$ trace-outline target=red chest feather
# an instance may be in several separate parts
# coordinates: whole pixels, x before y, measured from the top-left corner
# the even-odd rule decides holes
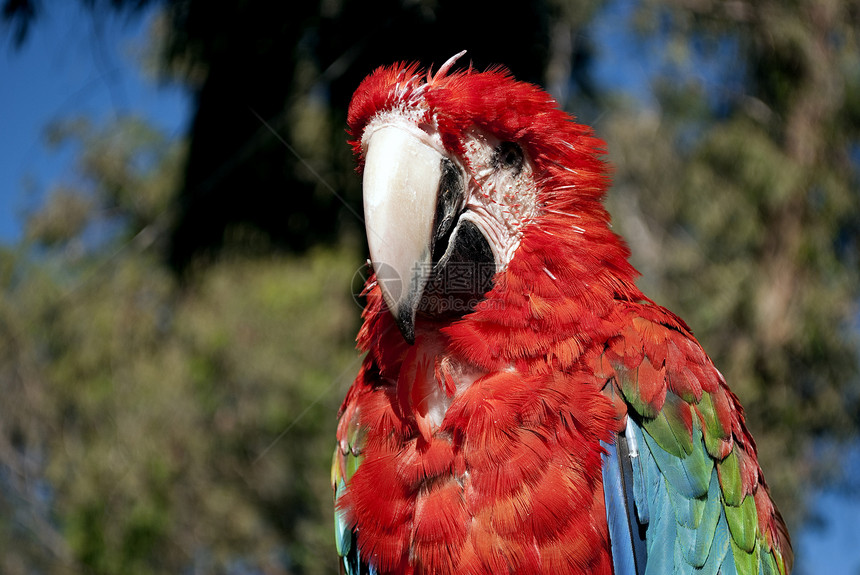
[[[601,478],[601,440],[606,440],[617,427],[613,407],[600,390],[596,379],[583,373],[544,375],[530,375],[506,371],[485,375],[455,395],[440,425],[426,438],[420,427],[422,414],[405,409],[397,387],[415,382],[386,383],[378,371],[365,370],[346,403],[340,433],[343,438],[351,428],[362,428],[361,463],[338,504],[357,530],[359,550],[383,572],[439,573],[611,573]]]

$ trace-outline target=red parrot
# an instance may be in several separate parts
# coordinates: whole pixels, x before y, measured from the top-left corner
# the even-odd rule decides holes
[[[517,81],[504,69],[451,71],[459,53],[433,74],[404,63],[377,69],[358,86],[348,112],[349,130],[363,180],[364,214],[373,274],[364,288],[367,301],[357,342],[367,356],[340,410],[332,474],[340,571],[350,574],[639,574],[692,573],[752,575],[790,573],[793,556],[786,527],[769,494],[740,403],[682,319],[650,300],[637,288],[627,246],[612,230],[603,201],[609,183],[603,143],[537,86]]]

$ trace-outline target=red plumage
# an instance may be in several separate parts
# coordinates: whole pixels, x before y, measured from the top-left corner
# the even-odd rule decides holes
[[[375,282],[370,280],[358,345],[368,356],[341,409],[337,468],[344,476],[350,447],[363,457],[337,504],[357,536],[358,551],[382,573],[612,573],[601,472],[603,447],[622,428],[631,406],[645,419],[669,409],[692,437],[695,417],[713,457],[724,458],[735,449],[744,492],[755,496],[758,518],[770,546],[791,553],[784,527],[768,496],[740,406],[682,320],[647,299],[634,284],[636,273],[628,262],[628,249],[608,227],[609,217],[602,203],[609,177],[601,156],[605,145],[586,127],[575,123],[538,87],[514,81],[504,70],[423,76],[415,66],[398,65],[376,70],[358,87],[349,110],[349,127],[360,170],[363,160],[362,135],[370,120],[389,111],[408,111],[437,130],[447,152],[464,159],[464,134],[477,128],[503,141],[518,141],[534,166],[538,208],[533,219],[522,218],[518,250],[479,303],[463,317],[415,319],[415,345],[404,342]],[[448,403],[440,422],[429,410],[433,403]],[[357,428],[362,430],[360,445],[346,447]]]

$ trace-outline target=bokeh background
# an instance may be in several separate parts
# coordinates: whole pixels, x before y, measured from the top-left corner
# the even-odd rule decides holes
[[[0,574],[319,574],[336,572],[329,473],[336,412],[361,359],[352,347],[360,312],[353,295],[360,286],[365,255],[359,185],[344,133],[348,99],[362,77],[379,65],[410,59],[437,66],[461,49],[478,69],[502,63],[521,79],[539,83],[606,141],[615,176],[608,200],[616,229],[629,240],[645,293],[685,317],[743,402],[772,491],[794,534],[799,573],[860,574],[858,315],[860,277],[860,0],[607,0],[519,2],[445,0],[268,2],[247,0],[1,0],[0,33]]]

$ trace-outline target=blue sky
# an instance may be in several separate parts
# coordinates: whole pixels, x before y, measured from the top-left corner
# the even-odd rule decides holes
[[[83,115],[101,123],[118,115],[134,113],[144,116],[170,134],[182,134],[186,125],[189,107],[187,93],[175,87],[159,87],[139,71],[135,55],[144,49],[152,13],[143,18],[103,18],[98,22],[76,2],[44,3],[45,13],[32,30],[30,38],[19,50],[13,48],[7,28],[0,31],[0,76],[3,86],[0,90],[0,242],[9,243],[20,237],[23,214],[33,209],[51,188],[73,174],[72,149],[50,149],[45,145],[44,130],[51,122]]]
[[[144,116],[170,134],[182,135],[188,122],[189,98],[180,88],[157,86],[140,72],[135,55],[145,46],[152,13],[143,18],[110,18],[97,22],[75,2],[45,3],[46,13],[33,30],[30,38],[20,50],[13,50],[5,29],[0,56],[0,230],[0,242],[10,244],[20,237],[22,214],[35,208],[49,189],[73,175],[73,155],[71,150],[52,150],[44,145],[44,128],[53,121],[83,115],[100,122],[117,115],[132,113]],[[860,511],[860,501],[825,492],[816,499],[826,524],[820,529],[810,529],[794,534],[795,545],[808,573],[825,572],[829,575],[860,574],[860,529],[856,526]],[[640,64],[642,47],[626,40],[617,23],[628,13],[617,6],[594,24],[594,39],[599,51],[596,77],[599,82],[618,85],[635,92],[647,84],[647,71]]]

